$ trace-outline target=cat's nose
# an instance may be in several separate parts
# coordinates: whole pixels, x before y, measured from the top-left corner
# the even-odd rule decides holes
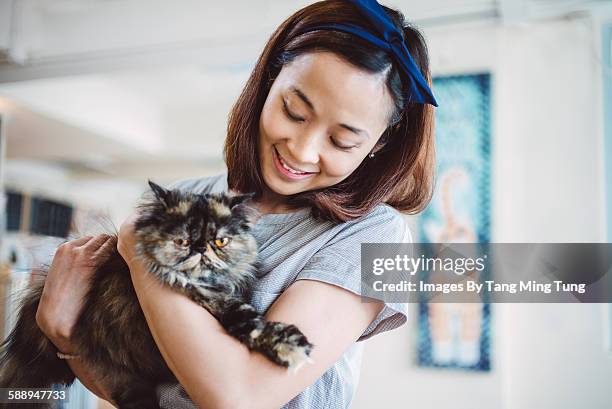
[[[192,256],[191,256],[187,259],[181,263],[181,268],[186,270],[191,269],[198,265],[200,263],[202,256],[200,253],[197,253]]]
[[[206,249],[203,255],[203,257],[213,263],[223,262],[222,261],[212,248],[212,247],[208,242],[206,245]]]

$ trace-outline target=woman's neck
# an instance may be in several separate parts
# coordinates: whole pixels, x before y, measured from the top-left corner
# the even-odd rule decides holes
[[[262,194],[259,198],[251,202],[254,207],[262,214],[269,214],[288,213],[294,210],[286,205],[286,200],[285,196],[277,194],[266,187],[264,187]]]

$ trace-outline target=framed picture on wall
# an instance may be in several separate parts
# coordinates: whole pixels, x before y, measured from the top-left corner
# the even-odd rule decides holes
[[[489,243],[490,236],[490,74],[476,74],[435,78],[433,82],[437,99],[442,102],[436,112],[436,131],[437,181],[433,199],[418,221],[419,243]],[[490,371],[490,331],[491,317],[490,304],[485,302],[465,303],[439,303],[419,302],[417,363],[421,367],[456,368],[483,371]]]

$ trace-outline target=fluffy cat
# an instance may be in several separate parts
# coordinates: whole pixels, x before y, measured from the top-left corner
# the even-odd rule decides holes
[[[213,314],[229,334],[252,350],[262,353],[274,363],[295,370],[310,359],[312,345],[295,325],[268,321],[246,302],[256,269],[257,245],[250,231],[257,213],[243,202],[252,195],[216,194],[203,195],[166,189],[149,181],[154,195],[139,206],[135,229],[137,253],[149,270],[161,281],[186,295]],[[74,348],[112,391],[111,398],[122,408],[158,408],[155,389],[159,383],[178,382],[165,363],[151,335],[133,288],[128,267],[116,249],[109,258],[97,268],[91,282],[91,287],[75,327],[73,341]],[[53,383],[71,384],[75,378],[66,362],[56,356],[57,350],[37,326],[35,317],[44,283],[40,282],[33,287],[24,298],[16,326],[2,345],[0,360],[0,388],[32,388],[50,387]],[[14,404],[0,404],[0,408],[12,408]]]

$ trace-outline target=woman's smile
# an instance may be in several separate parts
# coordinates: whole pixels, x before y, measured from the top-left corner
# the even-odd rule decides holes
[[[299,169],[295,167],[289,165],[286,160],[282,157],[275,146],[273,146],[273,153],[274,163],[275,167],[280,174],[286,177],[292,179],[304,179],[310,177],[319,172],[306,172]]]

